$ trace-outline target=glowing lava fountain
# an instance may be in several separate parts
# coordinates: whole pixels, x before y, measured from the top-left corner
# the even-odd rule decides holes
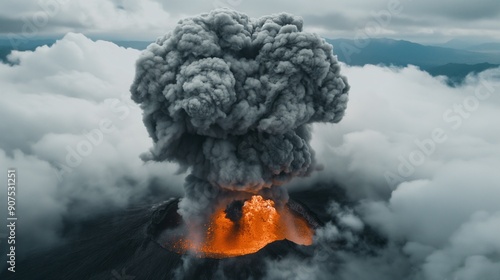
[[[226,208],[217,211],[211,216],[210,221],[206,224],[204,238],[201,242],[195,242],[193,238],[189,238],[190,234],[185,238],[181,238],[172,245],[175,251],[182,253],[189,251],[200,257],[223,258],[245,255],[257,252],[268,244],[276,241],[286,239],[300,245],[311,245],[314,231],[308,221],[296,213],[287,206],[279,207],[275,207],[274,201],[266,199],[259,195],[255,195],[242,204],[240,214],[237,220],[231,217]]]

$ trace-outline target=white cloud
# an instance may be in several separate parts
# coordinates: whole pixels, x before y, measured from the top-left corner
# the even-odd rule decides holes
[[[338,125],[316,125],[312,145],[325,169],[309,178],[293,181],[290,187],[307,186],[318,180],[336,181],[345,189],[350,199],[358,202],[354,209],[330,210],[344,228],[330,224],[319,232],[317,242],[328,242],[340,236],[354,245],[358,241],[357,234],[369,225],[388,239],[387,247],[376,248],[378,254],[374,256],[353,253],[325,251],[343,262],[334,266],[342,279],[369,279],[374,276],[394,279],[495,279],[499,271],[500,243],[495,233],[500,229],[499,181],[500,151],[500,69],[489,70],[478,77],[469,77],[464,86],[449,88],[442,78],[434,78],[414,67],[400,69],[373,66],[357,67],[344,66],[342,70],[352,86],[346,117]],[[52,244],[61,238],[61,232],[70,217],[77,221],[115,207],[124,207],[152,192],[153,179],[158,179],[165,194],[181,194],[182,176],[174,176],[175,166],[168,164],[143,164],[138,156],[152,146],[141,120],[141,110],[129,101],[128,88],[132,81],[138,51],[119,47],[108,42],[90,40],[79,34],[69,34],[52,47],[42,47],[33,52],[14,53],[11,58],[17,65],[0,64],[0,86],[3,92],[0,107],[0,158],[2,166],[17,167],[19,177],[19,197],[20,235],[30,239],[29,244]],[[317,273],[318,279],[332,272],[331,260],[320,252],[301,269],[301,261],[290,259],[269,263],[270,277],[279,277],[281,270],[287,269],[296,277]],[[387,171],[395,175],[402,181],[395,185],[387,184]],[[66,166],[67,173],[61,174],[59,167]],[[441,134],[433,137],[436,129],[442,129]],[[5,192],[1,192],[0,200],[5,200]],[[417,152],[424,156],[421,164]]]
[[[3,167],[14,167],[18,169],[19,183],[18,192],[19,238],[23,239],[27,247],[51,245],[62,237],[61,232],[68,223],[76,223],[94,215],[127,206],[131,203],[138,203],[159,189],[166,195],[181,194],[183,176],[175,176],[176,166],[169,164],[144,164],[138,157],[152,145],[142,122],[142,111],[130,99],[129,87],[134,75],[135,63],[140,51],[125,49],[108,42],[100,41],[94,42],[82,35],[70,33],[51,47],[41,47],[32,52],[14,52],[9,58],[18,65],[0,64],[0,86],[2,90],[2,100],[0,104],[0,161]],[[1,192],[1,200],[6,200],[6,192]],[[2,173],[2,180],[6,182],[6,174]]]
[[[385,235],[392,245],[402,244],[404,253],[391,254],[392,258],[404,259],[416,269],[413,275],[409,269],[404,276],[410,279],[496,279],[500,265],[498,258],[500,251],[496,234],[500,225],[498,218],[500,190],[498,183],[500,179],[500,131],[495,128],[500,126],[500,68],[481,73],[478,77],[470,76],[464,86],[455,88],[448,87],[442,78],[434,78],[414,67],[400,69],[365,66],[343,68],[352,86],[346,117],[336,126],[316,125],[313,146],[326,169],[314,177],[292,183],[293,187],[310,184],[313,180],[333,180],[344,188],[353,201],[358,201],[357,212],[363,222]],[[389,171],[400,181],[393,185],[385,179]],[[374,266],[377,271],[394,267],[388,263],[384,267]],[[355,263],[359,261],[356,257],[349,256],[349,261]],[[440,133],[436,139],[432,137],[437,128]]]
[[[423,275],[428,279],[440,279],[451,276],[455,279],[496,279],[500,273],[500,260],[497,258],[500,251],[500,238],[498,238],[498,232],[500,232],[500,212],[492,213],[481,211],[473,214],[451,237],[448,244],[442,248],[433,252],[426,259],[423,268]]]

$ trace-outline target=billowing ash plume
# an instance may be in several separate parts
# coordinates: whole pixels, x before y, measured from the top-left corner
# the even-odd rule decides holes
[[[200,207],[204,207],[201,197],[215,189],[255,192],[283,183],[295,176],[305,176],[314,169],[314,154],[309,143],[311,136],[309,124],[313,122],[339,122],[343,116],[348,98],[349,87],[345,78],[339,74],[340,66],[333,54],[332,47],[317,35],[302,31],[303,23],[300,18],[285,13],[253,19],[234,11],[222,9],[180,21],[174,30],[151,44],[138,60],[135,81],[131,87],[132,97],[144,109],[144,122],[155,145],[143,159],[159,161],[177,161],[184,169],[191,168],[192,173],[188,178],[186,185],[187,198],[200,200]]]

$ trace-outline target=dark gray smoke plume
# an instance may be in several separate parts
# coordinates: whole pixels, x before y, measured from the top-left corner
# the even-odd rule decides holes
[[[207,206],[213,190],[224,191],[231,190],[253,192],[283,184],[295,176],[305,176],[314,169],[314,154],[309,143],[311,136],[309,124],[313,122],[337,122],[342,119],[348,98],[349,87],[345,78],[339,74],[340,67],[330,45],[317,35],[302,31],[303,22],[300,18],[286,13],[253,19],[234,11],[222,9],[195,17],[181,20],[175,29],[151,44],[138,60],[135,81],[131,87],[132,97],[144,109],[144,122],[155,145],[143,159],[159,161],[177,161],[184,169],[191,168],[191,174],[186,183],[186,199],[197,200],[200,210]]]

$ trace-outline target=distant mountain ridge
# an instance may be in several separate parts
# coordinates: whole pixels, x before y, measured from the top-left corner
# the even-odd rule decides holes
[[[500,56],[500,42],[476,42],[468,40],[458,39],[453,39],[444,43],[435,45],[434,46],[451,48],[456,49],[472,51],[477,52],[483,52],[494,53]]]
[[[45,45],[52,46],[58,39],[55,38],[51,39],[41,39],[19,40],[14,40],[12,41],[8,38],[0,37],[0,60],[5,62],[7,57],[13,50],[26,51],[34,51],[37,47]],[[132,48],[136,49],[141,50],[145,49],[153,41],[110,41],[119,46],[127,48]]]
[[[366,42],[357,42],[353,40],[345,39],[325,39],[334,46],[334,52],[337,56],[339,60],[347,64],[361,66],[366,64],[403,66],[414,65],[419,67],[434,76],[447,76],[449,85],[457,85],[461,83],[468,74],[476,74],[488,69],[500,67],[500,52],[494,51],[500,44],[492,43],[470,46],[463,45],[463,47],[468,49],[461,49],[433,46],[428,46],[402,40],[384,39],[371,39]]]
[[[449,80],[447,84],[453,85],[457,85],[463,82],[466,76],[470,74],[476,74],[489,69],[496,68],[500,67],[500,64],[481,63],[475,64],[465,64],[449,63],[449,64],[438,66],[431,68],[425,70],[433,76],[447,76]]]
[[[500,43],[492,42],[488,43],[485,43],[477,45],[472,46],[466,49],[473,51],[482,52],[493,53],[497,55],[500,55]]]
[[[500,43],[488,43],[476,45],[469,44],[465,41],[448,42],[465,49],[461,49],[438,46],[428,46],[408,41],[383,38],[375,38],[362,42],[347,39],[325,39],[334,46],[334,52],[339,60],[347,64],[361,66],[366,64],[404,66],[415,65],[435,76],[442,75],[449,77],[450,84],[459,84],[469,73],[476,73],[493,68],[500,67]],[[15,42],[16,46],[7,38],[0,38],[0,61],[6,61],[6,57],[14,48],[20,50],[34,50],[38,46],[54,44],[57,39],[38,39]],[[143,50],[154,41],[123,41],[111,41],[122,47]]]
[[[334,52],[338,57],[339,60],[347,64],[354,65],[377,64],[401,66],[411,65],[415,65],[425,69],[451,63],[468,64],[489,63],[496,64],[500,64],[500,55],[478,52],[441,47],[423,45],[403,40],[383,39],[370,39],[365,47],[360,46],[358,42],[348,39],[328,39],[326,40],[334,46]]]

